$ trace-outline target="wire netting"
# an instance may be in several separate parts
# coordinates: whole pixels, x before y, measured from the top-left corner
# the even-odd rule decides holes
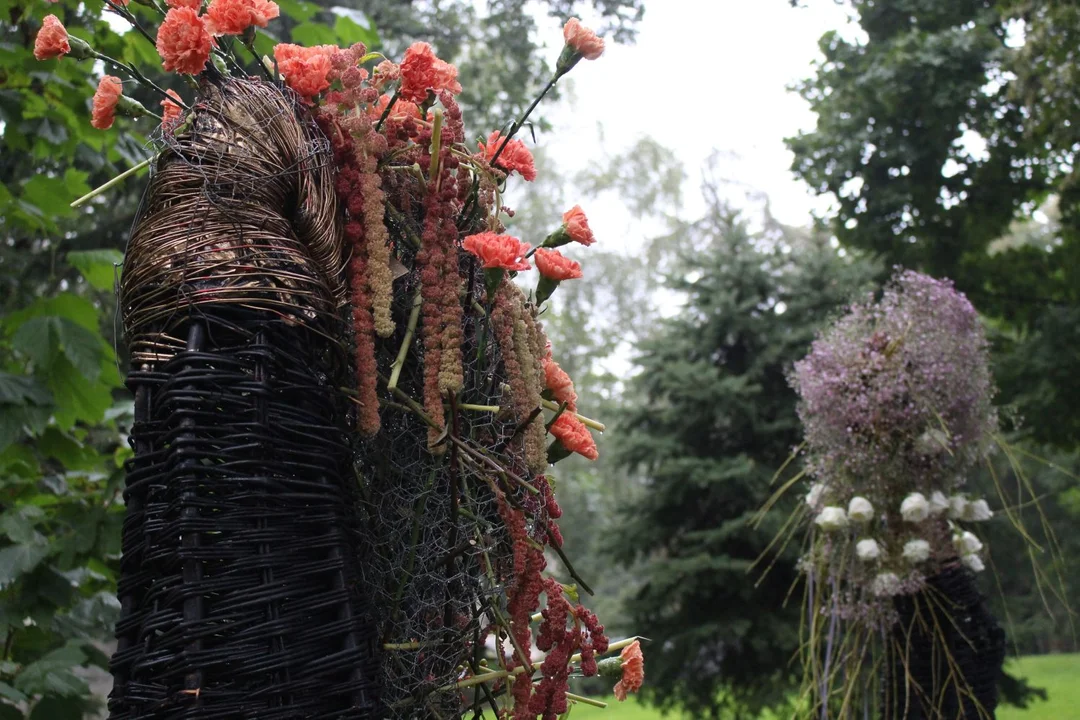
[[[988,609],[971,572],[955,561],[927,580],[926,588],[913,595],[896,597],[895,604],[899,617],[893,628],[891,650],[887,659],[883,720],[985,720],[993,718],[998,699],[997,687],[1006,653],[1005,633]]]
[[[383,685],[387,716],[393,718],[458,718],[469,708],[491,707],[502,686],[458,690],[453,683],[503,652],[528,661],[529,648],[516,651],[508,647],[508,599],[515,572],[515,542],[504,521],[507,507],[523,509],[526,535],[539,547],[548,542],[548,514],[541,497],[525,485],[535,488],[536,477],[530,471],[525,451],[525,426],[513,415],[502,347],[495,339],[490,317],[478,304],[464,314],[462,338],[464,386],[448,410],[445,429],[433,451],[428,448],[429,426],[419,415],[416,398],[423,397],[425,356],[420,342],[411,345],[393,393],[381,386],[382,425],[378,434],[361,442],[358,455],[366,513],[364,546],[372,553],[363,563],[387,648],[383,666]],[[395,335],[376,344],[379,374],[389,377],[408,328],[407,320],[420,284],[419,272],[409,272],[395,282],[393,310],[397,328]],[[463,254],[460,267],[466,308],[472,299],[484,300],[484,275],[471,257]],[[413,264],[407,250],[403,264]]]

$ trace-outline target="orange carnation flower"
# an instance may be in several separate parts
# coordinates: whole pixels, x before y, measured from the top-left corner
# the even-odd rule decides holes
[[[115,109],[122,94],[122,84],[120,78],[113,76],[106,75],[100,81],[93,98],[91,125],[95,128],[103,130],[108,129],[112,126],[115,118]]]
[[[527,181],[532,181],[537,177],[533,155],[521,140],[513,139],[506,144],[505,149],[499,154],[497,163],[511,172],[516,171]],[[501,132],[495,131],[490,134],[486,143],[482,141],[478,145],[486,158],[490,163],[502,144]]]
[[[332,55],[338,49],[331,45],[322,45],[309,48],[293,44],[280,43],[274,47],[274,55],[281,73],[290,87],[300,95],[310,99],[330,86],[328,76],[332,69]]]
[[[590,460],[596,460],[598,456],[598,450],[590,432],[587,428],[572,412],[567,411],[562,413],[549,429],[550,433],[556,437],[568,451],[577,453]]]
[[[463,90],[457,79],[457,70],[455,66],[438,58],[429,44],[422,42],[415,42],[406,50],[400,68],[401,85],[399,91],[399,96],[414,103],[422,103],[426,98],[429,90],[438,91],[447,90],[455,95]]]
[[[278,5],[270,0],[212,0],[205,15],[207,27],[213,35],[241,35],[251,26],[266,27],[269,20],[278,17],[280,13]]]
[[[614,687],[614,694],[619,701],[624,701],[629,693],[635,692],[641,688],[644,678],[644,660],[639,641],[636,640],[620,652],[620,658],[622,662],[622,678]]]
[[[202,0],[166,0],[167,7],[176,8],[186,7],[197,11],[200,10],[202,4]]]
[[[419,107],[415,104],[399,97],[395,102],[387,118],[391,118],[402,120],[406,118],[421,119],[421,115]],[[390,97],[384,94],[379,97],[375,104],[371,105],[368,109],[369,115],[372,119],[377,121],[385,111],[390,101]]]
[[[562,218],[567,233],[572,240],[581,244],[588,246],[595,242],[595,238],[589,226],[587,217],[579,205],[576,205],[565,213]]]
[[[556,402],[561,403],[566,403],[568,411],[576,411],[576,405],[578,398],[571,378],[556,362],[549,357],[543,357],[542,361],[545,377],[545,387],[551,391]]]
[[[580,23],[577,18],[570,18],[563,27],[564,39],[567,45],[587,60],[594,60],[601,56],[605,48],[604,40],[598,37],[595,32]]]
[[[55,15],[50,14],[44,18],[42,27],[36,37],[33,52],[35,58],[39,61],[54,58],[59,58],[71,51],[70,44],[68,40],[68,34],[64,26]]]
[[[529,263],[524,257],[529,250],[531,246],[511,236],[497,234],[490,231],[466,237],[463,242],[464,249],[476,256],[482,261],[483,269],[500,269],[514,271],[520,271],[532,269]]]
[[[179,122],[183,109],[181,105],[166,97],[160,104],[162,108],[162,127],[167,131],[171,131]],[[177,101],[181,100],[180,96],[173,90],[168,89],[165,94]]]
[[[164,70],[193,75],[202,72],[210,56],[212,39],[204,23],[195,10],[189,7],[177,7],[169,10],[157,34],[156,47],[163,60]]]
[[[537,268],[544,277],[557,282],[570,279],[582,278],[582,271],[579,263],[563,256],[559,251],[539,248],[534,255]]]

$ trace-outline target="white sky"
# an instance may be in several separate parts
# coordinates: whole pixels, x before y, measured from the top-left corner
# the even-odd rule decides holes
[[[596,123],[602,123],[607,153],[615,154],[631,145],[639,136],[648,135],[677,152],[690,178],[687,212],[693,212],[700,169],[714,149],[725,153],[718,171],[722,177],[734,179],[770,196],[773,212],[787,224],[806,225],[813,209],[824,209],[829,203],[815,198],[790,171],[792,157],[784,145],[783,138],[814,127],[815,118],[805,101],[786,89],[793,82],[811,75],[811,62],[819,56],[817,42],[828,29],[858,30],[848,25],[846,10],[831,0],[812,0],[810,8],[792,8],[788,0],[647,0],[636,45],[622,46],[609,42],[605,54],[597,61],[581,61],[572,72],[574,107],[546,107],[545,114],[556,126],[542,141],[551,147],[560,169],[569,176],[586,167],[599,142]],[[548,46],[552,62],[563,44],[560,25],[545,17],[539,39]],[[614,210],[605,206],[591,220],[600,237],[605,226],[619,221]]]

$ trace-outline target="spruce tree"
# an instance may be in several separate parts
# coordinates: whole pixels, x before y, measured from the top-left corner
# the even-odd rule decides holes
[[[874,268],[838,254],[824,237],[781,227],[766,216],[765,229],[757,232],[713,194],[706,217],[683,228],[696,252],[682,258],[667,285],[685,304],[638,346],[640,373],[629,382],[626,411],[613,436],[620,461],[643,486],[624,507],[610,539],[613,555],[637,586],[627,611],[637,632],[652,639],[645,652],[649,699],[664,706],[682,705],[699,717],[749,717],[765,706],[782,703],[802,672],[796,660],[801,588],[791,594],[798,548],[788,548],[764,576],[769,559],[751,568],[779,530],[784,513],[774,512],[756,529],[749,523],[772,491],[770,481],[800,441],[801,432],[795,412],[795,396],[786,378],[792,363],[806,353],[816,331],[858,291],[865,288]]]

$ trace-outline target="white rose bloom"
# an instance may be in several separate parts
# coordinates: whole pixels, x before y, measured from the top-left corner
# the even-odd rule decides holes
[[[811,507],[815,507],[820,504],[826,487],[820,483],[813,483],[811,486],[809,491],[805,497],[805,503]]]
[[[884,572],[877,575],[872,584],[871,588],[875,595],[881,596],[896,595],[900,590],[901,583],[900,579],[895,573],[889,572]]]
[[[956,495],[949,498],[949,511],[948,515],[950,519],[963,519],[967,509],[968,501],[962,496]]]
[[[963,556],[962,561],[969,569],[976,573],[981,572],[985,569],[984,563],[978,555],[974,554],[968,554]]]
[[[920,563],[926,561],[930,555],[930,544],[926,540],[918,539],[908,541],[904,546],[903,553],[904,558],[912,563]]]
[[[961,534],[954,536],[953,541],[958,552],[962,555],[968,555],[976,553],[983,549],[983,544],[974,534],[969,531],[965,531]]]
[[[990,509],[985,499],[981,499],[968,503],[964,515],[964,519],[968,521],[985,521],[991,519],[993,513]]]
[[[848,516],[851,521],[858,522],[868,522],[874,517],[874,509],[871,503],[865,497],[857,496],[850,501],[848,509]]]
[[[924,495],[920,493],[916,492],[907,496],[903,501],[901,505],[900,510],[904,520],[910,522],[920,522],[926,519],[929,515],[929,505]]]
[[[834,531],[845,528],[848,524],[848,520],[845,511],[839,507],[830,506],[824,508],[815,520],[816,524],[825,531]]]
[[[856,553],[859,559],[866,562],[873,561],[880,557],[881,551],[877,542],[873,539],[862,539],[856,545]]]
[[[930,510],[930,515],[939,516],[947,512],[950,507],[950,502],[948,497],[943,494],[940,490],[935,490],[931,495],[929,502]]]

